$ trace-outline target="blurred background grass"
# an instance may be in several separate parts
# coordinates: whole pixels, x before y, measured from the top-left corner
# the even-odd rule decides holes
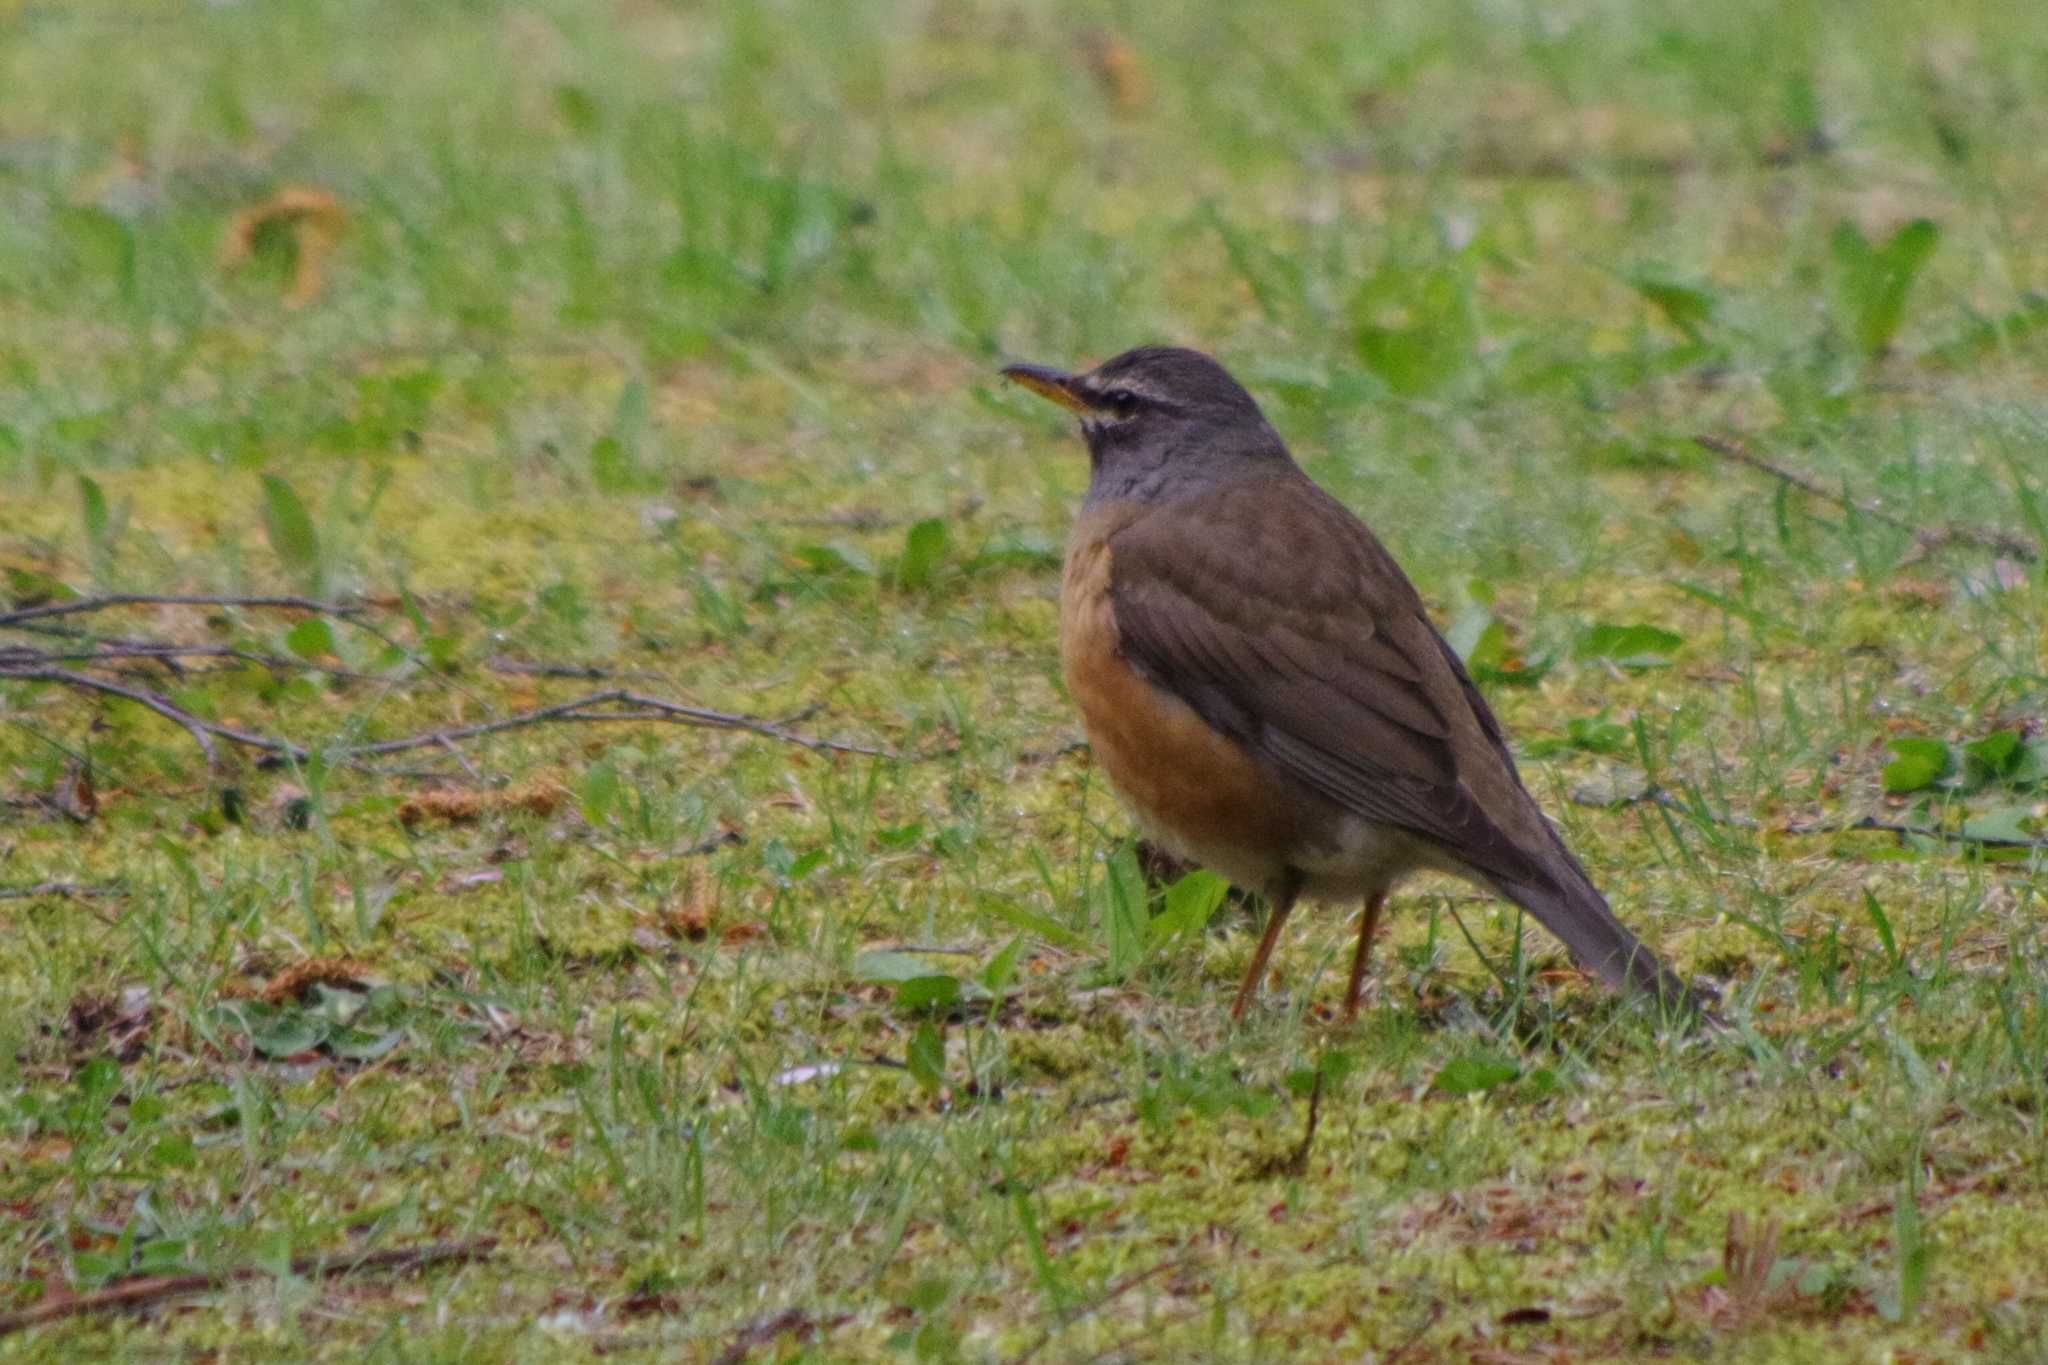
[[[418,594],[406,659],[337,626],[322,657],[376,677],[277,680],[258,668],[177,680],[184,705],[317,742],[471,719],[567,694],[487,671],[493,656],[646,671],[647,687],[937,757],[860,767],[703,735],[527,732],[477,753],[490,779],[561,779],[563,798],[398,824],[408,778],[240,772],[250,816],[235,827],[180,730],[40,687],[0,693],[4,876],[125,887],[98,915],[59,895],[0,901],[0,1184],[20,1302],[145,1268],[268,1264],[354,1237],[503,1236],[494,1269],[440,1274],[402,1299],[235,1296],[225,1313],[70,1328],[29,1352],[236,1348],[408,1357],[715,1350],[771,1306],[800,1305],[821,1354],[1004,1357],[1050,1333],[1047,1357],[1489,1350],[1504,1312],[1547,1304],[1529,1349],[1793,1360],[1904,1350],[2030,1358],[2048,1296],[2035,1261],[2048,1020],[2036,851],[1999,864],[1935,841],[1781,836],[1786,821],[1994,819],[2020,839],[2041,830],[2039,777],[1971,768],[1958,745],[2003,732],[2037,743],[2044,699],[2041,568],[1973,548],[1930,556],[1900,527],[1800,497],[1691,443],[1718,432],[1914,524],[1964,521],[2046,541],[2048,16],[2014,3],[1307,3],[1276,11],[1207,4],[0,2],[0,563],[13,597],[92,590]],[[1290,1138],[1283,1081],[1328,1051],[1302,1017],[1341,934],[1306,929],[1282,951],[1294,1003],[1227,1037],[1215,1001],[1245,948],[1240,932],[1130,962],[1112,936],[1102,860],[1127,827],[1085,768],[1051,662],[1056,550],[1086,466],[1061,418],[995,383],[1003,359],[1078,363],[1155,339],[1213,350],[1253,388],[1310,470],[1378,527],[1487,676],[1543,792],[1628,916],[1688,968],[1724,979],[1746,1031],[1717,1051],[1672,1049],[1567,988],[1554,1011],[1500,991],[1449,923],[1456,899],[1418,895],[1395,929],[1385,991],[1313,1170],[1286,1182],[1239,1171]],[[966,982],[1023,927],[1023,1006],[938,1019],[949,1100],[934,1101],[921,1014],[854,966],[874,944],[954,944],[926,965]],[[327,1001],[250,1022],[234,991],[323,952],[371,964],[346,1045]],[[1723,1231],[1739,1210],[1784,1218],[1800,1292],[1728,1297]],[[152,616],[159,627],[289,653],[288,621]],[[1885,795],[1896,736],[1932,737],[1941,757],[1914,791]],[[1679,803],[1592,814],[1556,799],[1585,785],[1639,796],[1647,773]],[[1456,1063],[1507,1051],[1484,1104],[1429,1091]],[[82,760],[102,774],[98,819],[64,819],[49,800]],[[143,991],[142,1041],[109,1054],[94,1012]],[[1655,667],[1620,667],[1589,640],[1641,622]],[[1515,953],[1514,917],[1464,905],[1479,944]],[[419,693],[423,658],[467,688]],[[1164,1255],[1192,1266],[1125,1294]],[[825,1086],[770,1082],[826,1060]]]

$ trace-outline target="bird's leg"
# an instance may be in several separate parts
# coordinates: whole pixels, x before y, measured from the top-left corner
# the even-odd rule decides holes
[[[1266,926],[1231,1010],[1232,1020],[1239,1020],[1257,989],[1282,927],[1292,909],[1301,887],[1302,875],[1290,866],[1284,873],[1279,887],[1272,897]]]
[[[1364,911],[1347,990],[1344,1020],[1346,1024],[1353,1022],[1357,1014],[1373,938],[1386,893],[1378,890],[1368,898]]]

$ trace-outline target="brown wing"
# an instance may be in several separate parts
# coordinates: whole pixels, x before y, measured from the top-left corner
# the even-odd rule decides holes
[[[1111,601],[1128,661],[1275,768],[1348,812],[1425,835],[1481,871],[1520,881],[1543,879],[1546,839],[1516,840],[1507,830],[1543,820],[1523,792],[1490,713],[1427,618],[1414,587],[1363,524],[1305,477],[1289,476],[1232,485],[1134,522],[1112,536]]]

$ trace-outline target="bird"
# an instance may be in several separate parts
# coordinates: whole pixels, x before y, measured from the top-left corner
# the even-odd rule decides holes
[[[1367,524],[1302,470],[1251,394],[1217,361],[1194,349],[1147,344],[1079,373],[1023,362],[1002,367],[1005,378],[1075,413],[1091,461],[1088,488],[1072,524],[1060,585],[1060,668],[1097,763],[1145,836],[1266,901],[1267,920],[1230,1012],[1239,1021],[1255,996],[1281,930],[1299,899],[1363,903],[1342,1016],[1355,1021],[1383,906],[1396,885],[1418,871],[1449,873],[1524,908],[1610,989],[1653,998],[1670,1017],[1704,1010],[1699,996],[1622,924],[1522,782],[1501,726],[1458,656],[1431,622],[1420,594]]]

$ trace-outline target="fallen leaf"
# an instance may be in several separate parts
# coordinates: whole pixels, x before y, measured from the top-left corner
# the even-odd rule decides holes
[[[221,268],[231,270],[245,263],[253,254],[265,229],[280,229],[290,234],[294,249],[293,281],[284,298],[288,307],[302,307],[317,297],[323,287],[325,264],[345,228],[346,216],[334,194],[316,187],[289,186],[237,214],[229,223],[220,254]]]
[[[486,805],[483,796],[476,791],[459,788],[436,788],[407,797],[398,807],[397,816],[403,826],[410,830],[430,819],[453,824],[474,821],[483,811]]]
[[[1103,31],[1097,31],[1089,35],[1085,47],[1088,63],[1096,79],[1110,99],[1112,106],[1121,114],[1134,114],[1148,107],[1152,98],[1151,82],[1131,44],[1119,35]]]
[[[267,1003],[277,1005],[299,998],[314,986],[323,985],[361,991],[368,990],[374,979],[368,969],[354,960],[344,956],[322,956],[303,960],[276,973],[254,994]],[[239,993],[225,988],[223,994]]]

